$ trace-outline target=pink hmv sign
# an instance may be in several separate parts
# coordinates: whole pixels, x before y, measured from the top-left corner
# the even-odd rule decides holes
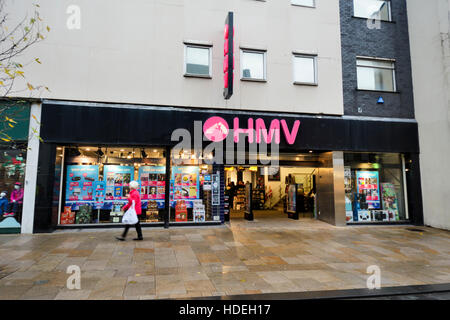
[[[234,117],[233,122],[234,141],[238,144],[240,137],[240,133],[247,134],[249,143],[260,143],[264,142],[269,144],[273,142],[280,145],[281,131],[286,141],[289,145],[293,145],[295,143],[300,127],[301,122],[299,120],[295,120],[292,127],[290,129],[285,119],[276,119],[272,120],[268,129],[264,120],[260,118],[255,120],[252,118],[248,118],[247,123],[247,128],[241,128],[240,118]],[[219,142],[225,140],[231,131],[230,126],[226,120],[219,116],[215,116],[206,120],[203,126],[203,132],[206,138],[214,142]]]

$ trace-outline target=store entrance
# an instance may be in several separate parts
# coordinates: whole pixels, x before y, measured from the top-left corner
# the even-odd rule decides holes
[[[316,199],[317,189],[316,185],[318,170],[312,161],[301,161],[300,155],[296,155],[292,161],[281,161],[277,172],[270,172],[269,167],[257,166],[225,166],[225,214],[226,220],[241,219],[251,220],[256,219],[315,219],[317,215],[317,206]]]

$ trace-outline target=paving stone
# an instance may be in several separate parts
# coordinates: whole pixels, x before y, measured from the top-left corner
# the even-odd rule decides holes
[[[54,300],[60,290],[60,288],[56,287],[34,286],[26,292],[24,294],[21,298],[21,299],[40,300]]]
[[[150,295],[155,294],[156,291],[154,282],[139,282],[129,281],[126,286],[125,289],[124,293],[124,297],[130,296],[131,297],[136,297],[135,301],[136,300],[137,300],[139,296]]]
[[[283,216],[266,218],[260,217],[251,223],[242,219],[233,218],[230,225],[211,228],[180,228],[144,230],[145,242],[116,242],[112,239],[118,230],[106,230],[75,232],[63,232],[42,236],[0,236],[0,298],[5,299],[152,299],[187,298],[218,295],[249,294],[365,288],[368,275],[366,271],[369,265],[377,265],[381,268],[382,286],[450,283],[450,238],[447,232],[424,227],[425,232],[421,235],[411,233],[403,226],[374,227],[366,226],[339,228],[312,219],[288,220]],[[70,275],[65,272],[70,264],[81,267],[81,290],[68,290],[65,283]]]
[[[88,299],[90,294],[91,294],[91,290],[71,290],[66,289],[62,290],[56,295],[55,300],[86,300]]]

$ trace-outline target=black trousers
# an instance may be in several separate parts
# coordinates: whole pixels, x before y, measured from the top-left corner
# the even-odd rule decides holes
[[[139,220],[134,226],[135,226],[138,237],[139,238],[143,238],[142,233],[142,231],[141,226]],[[129,230],[131,226],[132,225],[126,225],[122,235],[123,239],[124,238],[126,237]]]

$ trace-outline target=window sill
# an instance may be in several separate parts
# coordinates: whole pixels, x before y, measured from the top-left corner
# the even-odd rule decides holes
[[[297,82],[293,82],[294,85],[305,86],[318,87],[318,83],[311,83]]]
[[[376,90],[360,89],[357,88],[355,89],[356,91],[365,92],[381,93],[386,94],[386,93],[389,94],[399,94],[402,92],[398,91],[388,91]]]
[[[244,78],[239,79],[242,81],[252,82],[256,82],[267,83],[267,80],[265,79],[260,79]]]
[[[212,76],[208,75],[202,75],[188,74],[184,74],[184,77],[191,78],[197,78],[208,79],[212,79]]]
[[[291,5],[297,7],[301,7],[314,9],[317,7],[315,6],[310,6],[298,4],[291,3]]]
[[[350,16],[353,18],[363,20],[374,20],[374,19],[362,17],[354,16]],[[396,24],[396,21],[380,20],[375,20],[377,21],[389,23]]]

